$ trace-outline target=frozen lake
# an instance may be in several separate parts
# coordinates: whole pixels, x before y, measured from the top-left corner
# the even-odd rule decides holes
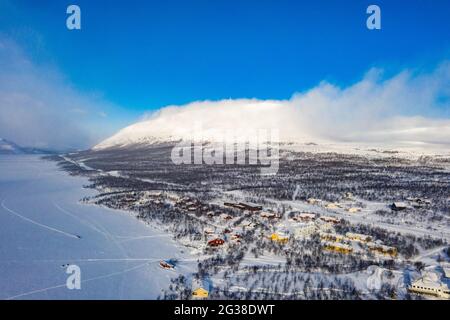
[[[101,207],[81,204],[79,201],[82,197],[94,194],[94,190],[82,189],[88,182],[86,178],[73,177],[60,170],[54,162],[43,160],[38,156],[0,156],[0,299],[155,299],[163,288],[168,288],[170,279],[180,273],[187,274],[191,272],[196,264],[196,259],[190,256],[167,235],[146,225],[128,213],[116,211]],[[75,264],[81,268],[81,289],[69,290],[66,286],[67,275],[64,265]],[[160,259],[178,258],[180,262],[176,269],[171,271],[164,270],[159,267]]]

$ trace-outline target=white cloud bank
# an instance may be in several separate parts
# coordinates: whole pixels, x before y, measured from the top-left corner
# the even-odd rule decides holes
[[[104,137],[108,119],[103,119],[106,115],[105,111],[112,106],[99,98],[94,94],[82,93],[74,88],[55,68],[34,63],[14,41],[0,35],[0,138],[11,140],[21,145],[42,148],[59,149],[63,150],[71,148],[86,148],[98,141],[100,137]]]
[[[280,140],[327,142],[342,142],[371,143],[382,146],[407,145],[431,145],[449,149],[450,143],[450,62],[446,61],[430,72],[422,73],[407,70],[388,79],[383,79],[381,70],[374,69],[368,72],[361,81],[346,88],[340,88],[325,82],[308,91],[296,94],[290,100],[268,100],[246,99],[195,102],[182,106],[168,106],[148,116],[142,121],[126,128],[97,146],[97,148],[150,141],[154,138],[185,138],[191,135],[196,126],[201,125],[204,139],[217,139],[222,133],[231,133],[238,136],[247,136],[259,129],[279,129]]]
[[[450,146],[450,61],[444,61],[435,70],[424,72],[407,70],[387,79],[383,78],[382,71],[375,69],[368,72],[361,81],[346,88],[340,88],[325,82],[310,90],[295,94],[290,100],[269,100],[243,99],[195,102],[182,106],[168,106],[148,116],[142,121],[124,129],[100,145],[104,146],[145,141],[154,138],[187,138],[199,123],[203,127],[204,137],[213,139],[224,133],[231,133],[239,137],[247,137],[259,129],[278,129],[282,140],[300,141],[373,143],[379,145],[432,145],[448,150]],[[12,140],[21,145],[61,149],[90,147],[114,125],[109,114],[113,114],[119,109],[93,94],[83,93],[76,89],[54,68],[33,63],[23,51],[12,41],[0,35],[0,137]]]

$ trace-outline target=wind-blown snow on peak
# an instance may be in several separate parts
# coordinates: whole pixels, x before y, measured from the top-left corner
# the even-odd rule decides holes
[[[370,143],[381,147],[388,145],[430,146],[450,150],[450,118],[448,117],[449,101],[448,81],[450,77],[450,62],[443,64],[430,73],[403,72],[388,79],[381,79],[380,71],[372,70],[360,81],[345,88],[341,88],[325,82],[308,91],[294,95],[290,100],[231,99],[227,100],[194,102],[183,106],[171,106],[163,108],[146,119],[124,129],[94,148],[98,149],[158,141],[188,139],[194,134],[205,140],[214,140],[233,139],[237,137],[253,137],[258,130],[278,131],[280,141],[306,141],[340,143]]]
[[[306,135],[299,132],[296,124],[289,120],[290,112],[286,112],[290,107],[285,105],[283,101],[268,100],[264,101],[253,99],[241,99],[237,100],[225,100],[214,102],[208,101],[191,103],[185,106],[172,106],[164,108],[149,118],[120,130],[118,133],[95,146],[94,150],[116,147],[122,147],[135,144],[150,143],[165,141],[193,140],[214,141],[251,141],[263,136],[272,142],[281,139],[285,141],[304,139]]]

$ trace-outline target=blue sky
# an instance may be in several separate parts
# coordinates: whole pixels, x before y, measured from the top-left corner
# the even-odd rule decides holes
[[[407,68],[431,69],[450,56],[450,0],[425,1],[413,0],[366,1],[362,0],[348,1],[329,0],[315,1],[274,1],[194,0],[176,1],[98,0],[48,1],[0,0],[0,33],[16,42],[37,65],[52,66],[60,71],[73,87],[83,92],[94,92],[105,100],[122,108],[119,113],[122,120],[131,121],[146,111],[173,104],[179,105],[198,100],[236,98],[288,99],[296,92],[308,90],[324,80],[340,86],[347,86],[360,80],[371,67],[383,67],[389,75]],[[69,4],[78,4],[82,11],[82,31],[70,31],[65,28],[66,9]],[[382,14],[382,30],[369,31],[366,27],[366,9],[369,4],[379,4]]]
[[[375,1],[382,8],[382,31],[369,31],[365,26],[365,8],[374,1],[220,1],[139,1],[135,0],[123,1],[32,1],[14,0],[14,11],[1,19],[1,30],[16,37],[39,60],[55,63],[75,85],[82,89],[100,91],[111,101],[131,109],[144,110],[171,104],[182,104],[193,100],[249,97],[287,99],[295,92],[305,90],[326,79],[343,85],[356,81],[372,66],[380,66],[394,70],[412,65],[434,63],[448,55],[450,47],[450,2],[445,0],[426,1],[406,0]],[[82,8],[82,30],[70,32],[65,27],[65,8],[73,2]]]

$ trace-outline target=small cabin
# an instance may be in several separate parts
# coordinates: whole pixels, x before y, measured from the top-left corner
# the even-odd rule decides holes
[[[223,214],[220,214],[220,218],[223,220],[231,220],[233,217],[232,216],[225,213],[221,213]]]
[[[371,241],[372,241],[372,237],[368,235],[355,233],[348,232],[347,231],[346,236],[349,240],[356,241],[360,242],[367,243]]]
[[[321,200],[319,199],[312,198],[308,198],[307,201],[309,204],[317,204],[321,202]]]
[[[221,238],[214,238],[210,240],[209,240],[207,244],[211,247],[216,247],[221,246],[226,242]]]
[[[336,209],[340,208],[340,204],[336,203],[328,203],[326,206],[327,209]]]
[[[207,298],[209,294],[209,292],[205,289],[201,287],[196,289],[192,291],[192,296],[196,298]]]
[[[241,203],[238,204],[244,208],[244,210],[246,210],[252,212],[260,211],[262,210],[262,206],[257,206],[246,204],[241,202]]]
[[[340,223],[340,220],[336,218],[327,216],[323,216],[319,218],[321,219],[321,220],[328,223],[336,224]]]
[[[407,207],[407,205],[405,203],[401,202],[395,202],[391,204],[391,209],[395,211],[401,211],[406,209]]]
[[[276,242],[283,243],[287,243],[289,239],[287,238],[289,237],[276,233],[274,233],[270,235],[269,239]]]
[[[159,263],[160,267],[167,270],[173,269],[176,267],[173,264],[167,261],[161,260]]]
[[[208,281],[200,279],[194,279],[192,282],[192,297],[198,299],[203,299],[208,298],[210,289],[210,284]]]
[[[301,221],[305,222],[312,221],[316,219],[316,215],[313,213],[301,213],[296,216],[294,216],[293,220],[297,221]]]

